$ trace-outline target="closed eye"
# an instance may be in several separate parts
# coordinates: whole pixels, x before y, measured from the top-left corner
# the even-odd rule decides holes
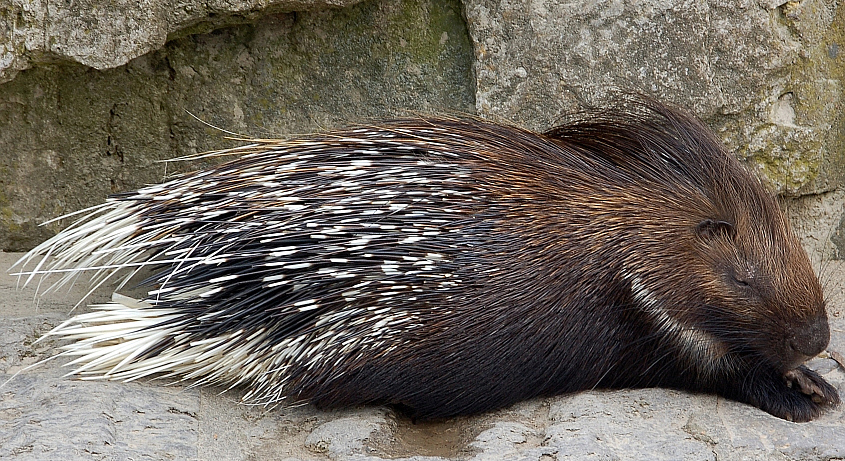
[[[743,288],[748,288],[751,286],[750,285],[747,280],[738,277],[734,275],[732,278],[733,282],[737,285]]]

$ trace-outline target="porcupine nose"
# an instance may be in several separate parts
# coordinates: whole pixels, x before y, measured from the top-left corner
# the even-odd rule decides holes
[[[787,363],[789,369],[794,368],[809,359],[817,355],[825,349],[829,343],[830,333],[828,321],[826,315],[822,315],[801,326],[794,329],[791,336],[787,338],[786,350],[787,352]]]

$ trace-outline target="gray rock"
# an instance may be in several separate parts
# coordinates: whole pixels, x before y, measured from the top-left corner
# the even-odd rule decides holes
[[[760,171],[778,191],[790,195],[829,193],[842,186],[845,175],[845,101],[842,88],[845,3],[835,0],[788,2],[736,0],[720,3],[695,1],[637,2],[603,0],[589,3],[465,1],[465,23],[458,3],[446,0],[369,2],[337,10],[318,9],[328,5],[347,5],[357,0],[178,3],[154,2],[135,9],[132,3],[75,2],[59,5],[13,0],[0,5],[0,70],[8,79],[18,70],[37,65],[0,89],[0,147],[8,154],[0,159],[0,249],[25,250],[55,232],[59,226],[37,227],[41,221],[100,202],[107,193],[126,191],[202,165],[179,163],[161,164],[160,160],[234,144],[192,118],[187,110],[213,125],[249,136],[265,137],[322,130],[344,124],[387,117],[406,111],[462,112],[515,121],[530,128],[545,129],[572,110],[605,99],[617,89],[636,89],[693,109],[714,128],[738,156]],[[845,223],[825,231],[842,244]],[[313,8],[317,11],[291,14],[280,12]]]
[[[827,191],[843,185],[842,131],[834,129],[845,125],[843,84],[834,75],[842,75],[845,61],[831,59],[825,49],[844,38],[839,25],[845,15],[845,6],[835,1],[777,2],[773,3],[739,0],[718,3],[680,0],[635,2],[622,0],[517,2],[490,0],[466,0],[466,16],[475,47],[476,107],[480,115],[511,120],[534,129],[545,129],[575,109],[604,101],[621,89],[640,91],[690,108],[716,128],[731,149],[757,167],[779,191],[790,193]]]
[[[549,416],[553,423],[546,429],[546,443],[558,450],[559,459],[640,459],[639,455],[649,452],[649,459],[662,460],[716,460],[709,443],[693,437],[683,430],[689,410],[698,407],[715,407],[716,398],[707,396],[696,398],[687,393],[658,389],[624,391],[625,399],[617,399],[610,393],[587,393],[558,398],[552,403]]]
[[[662,389],[594,391],[524,402],[488,414],[417,425],[385,408],[363,408],[324,412],[309,406],[280,406],[272,408],[239,404],[242,390],[223,391],[213,388],[193,389],[154,380],[137,383],[86,381],[64,376],[63,357],[32,367],[26,366],[55,355],[60,345],[48,340],[33,346],[32,341],[67,315],[55,311],[66,310],[85,292],[82,286],[44,296],[40,310],[35,312],[33,287],[13,292],[17,279],[0,271],[0,293],[16,293],[0,298],[0,374],[0,441],[0,458],[13,460],[58,459],[203,459],[226,460],[273,459],[335,459],[439,461],[448,460],[636,460],[640,459],[693,460],[734,459],[826,460],[845,457],[845,408],[832,409],[812,422],[800,424],[780,420],[750,406],[712,396]],[[832,330],[830,351],[845,352],[845,262],[827,262],[827,289]],[[832,360],[820,358],[809,363],[841,391],[845,391],[845,371]],[[8,267],[18,256],[0,252],[0,267]],[[107,295],[107,290],[94,293],[95,302]]]
[[[273,137],[324,130],[353,123],[362,123],[416,111],[425,112],[469,112],[474,106],[470,42],[455,0],[365,2],[345,9],[269,15],[249,24],[173,39],[162,49],[144,55],[119,68],[99,72],[76,64],[30,69],[0,88],[0,173],[0,250],[26,250],[58,230],[60,223],[40,228],[38,224],[60,215],[102,202],[108,194],[130,190],[166,179],[169,175],[209,165],[207,161],[162,163],[162,160],[240,144],[224,138],[227,134],[197,121],[190,113],[211,124],[244,137]]]
[[[835,191],[786,199],[781,202],[784,207],[792,228],[815,265],[823,270],[826,266],[823,261],[833,259],[845,259],[845,239],[840,239],[840,235],[845,236],[845,190],[835,190]],[[821,273],[823,280],[826,274]]]
[[[161,48],[166,41],[175,37],[249,21],[273,11],[278,12],[351,5],[361,0],[261,0],[209,1],[185,0],[177,2],[155,0],[143,3],[94,0],[49,3],[37,1],[7,0],[0,4],[0,75],[0,83],[12,79],[21,71],[35,64],[59,61],[71,61],[102,70],[120,66],[139,56]]]
[[[191,459],[197,457],[197,415],[199,405],[198,392],[158,386],[142,386],[137,384],[86,382],[37,373],[20,375],[4,386],[0,403],[0,456],[4,459],[38,460],[49,459]],[[9,375],[0,375],[0,380],[5,381]]]
[[[522,423],[506,421],[500,421],[495,423],[493,427],[481,432],[469,446],[481,451],[471,459],[476,461],[510,459],[515,460],[541,460],[545,456],[554,457],[557,452],[554,447],[540,446],[543,442],[539,432]]]
[[[43,341],[36,344],[32,344],[42,335],[60,323],[66,316],[60,314],[42,315],[35,314],[24,318],[18,318],[12,319],[0,318],[0,329],[3,333],[0,337],[0,373],[12,374],[36,362],[35,358],[52,349],[53,344],[49,341]]]
[[[387,422],[383,413],[363,410],[356,415],[337,418],[317,426],[307,437],[305,441],[305,447],[316,453],[324,453],[333,459],[342,459],[354,454],[364,454],[367,450],[367,442],[380,436],[376,432],[385,431]]]

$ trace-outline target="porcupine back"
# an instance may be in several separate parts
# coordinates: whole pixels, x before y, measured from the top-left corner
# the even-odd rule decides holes
[[[50,333],[76,340],[65,348],[82,376],[129,380],[163,373],[199,384],[247,385],[246,400],[257,403],[304,400],[327,406],[373,403],[395,403],[421,418],[479,412],[530,397],[600,386],[664,385],[704,389],[738,364],[733,352],[747,347],[765,358],[769,322],[759,326],[759,318],[779,316],[787,328],[795,317],[818,315],[794,311],[795,303],[761,312],[733,312],[711,306],[708,257],[695,243],[692,229],[710,217],[714,233],[724,221],[758,225],[765,237],[742,235],[755,263],[775,272],[773,252],[803,278],[814,277],[804,254],[798,250],[772,197],[693,119],[651,102],[632,105],[620,113],[605,112],[540,135],[475,119],[413,118],[294,141],[261,141],[227,152],[241,157],[214,168],[111,198],[21,260],[24,267],[46,253],[31,275],[65,271],[55,288],[90,270],[95,287],[130,268],[156,267],[147,299],[138,301],[121,298],[69,320]]]

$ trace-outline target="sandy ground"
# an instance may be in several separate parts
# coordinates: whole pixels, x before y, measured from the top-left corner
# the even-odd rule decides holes
[[[717,397],[660,389],[588,392],[522,403],[495,413],[418,425],[384,408],[362,408],[323,413],[309,406],[268,409],[237,404],[239,392],[220,393],[217,389],[189,389],[156,381],[125,383],[85,381],[63,376],[63,357],[24,371],[25,367],[55,354],[57,345],[50,340],[32,344],[39,336],[68,317],[71,308],[85,291],[82,283],[70,291],[35,298],[34,288],[16,289],[17,280],[4,272],[21,255],[0,253],[0,379],[4,382],[17,372],[21,372],[0,389],[0,460],[149,459],[254,460],[267,459],[377,459],[568,460],[714,460],[721,459],[824,460],[845,458],[845,407],[830,410],[814,422],[799,424],[780,420],[754,408]],[[845,353],[845,262],[829,262],[821,270],[829,302],[832,336],[829,350]],[[845,395],[845,373],[833,359],[819,357],[810,363]],[[97,293],[91,301],[104,300],[109,293]]]

